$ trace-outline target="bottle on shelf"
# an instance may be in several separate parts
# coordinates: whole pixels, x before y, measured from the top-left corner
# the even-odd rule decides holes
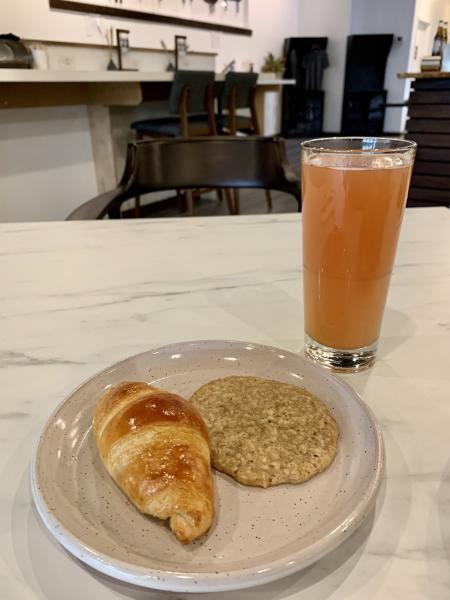
[[[442,50],[444,46],[444,45],[448,43],[448,23],[446,20],[443,25],[443,35]]]
[[[442,20],[440,20],[439,23],[436,34],[434,38],[433,44],[432,53],[433,56],[437,56],[441,55],[442,52],[444,32],[443,33],[444,25]]]

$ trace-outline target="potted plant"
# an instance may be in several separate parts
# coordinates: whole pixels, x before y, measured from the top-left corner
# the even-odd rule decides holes
[[[261,71],[261,72],[267,74],[271,74],[275,78],[281,78],[283,74],[285,65],[285,58],[281,57],[276,58],[273,53],[269,53],[265,56]]]

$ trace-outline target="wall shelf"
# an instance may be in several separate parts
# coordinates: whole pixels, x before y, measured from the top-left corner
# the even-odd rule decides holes
[[[71,0],[49,0],[50,8],[55,9],[99,15],[135,20],[139,20],[165,24],[178,25],[211,31],[217,31],[234,34],[248,36],[252,36],[252,30],[250,29],[206,21],[196,20],[150,12],[139,11],[130,9],[103,6],[95,3],[79,2]]]

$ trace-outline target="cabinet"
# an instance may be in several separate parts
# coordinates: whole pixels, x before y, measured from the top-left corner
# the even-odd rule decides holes
[[[408,119],[406,125],[406,138],[417,142],[418,148],[411,183],[408,201],[408,206],[438,206],[442,205],[450,207],[450,76],[437,74],[433,77],[427,77],[423,78],[423,74],[417,74],[417,78],[413,82],[408,105]]]

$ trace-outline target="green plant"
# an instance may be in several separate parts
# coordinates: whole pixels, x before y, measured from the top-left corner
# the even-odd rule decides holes
[[[265,58],[262,66],[261,71],[265,73],[280,73],[284,70],[285,62],[285,58],[281,57],[276,58],[273,53],[268,53]]]

